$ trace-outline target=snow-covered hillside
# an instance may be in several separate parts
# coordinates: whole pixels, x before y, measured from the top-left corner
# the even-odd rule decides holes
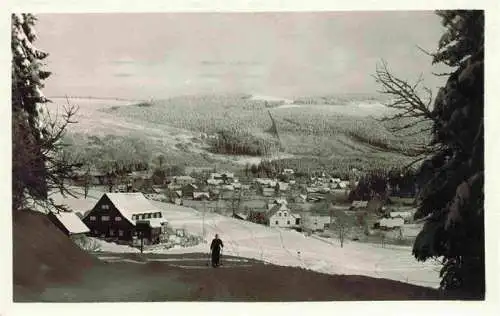
[[[424,263],[417,262],[411,254],[411,248],[407,247],[387,246],[383,248],[379,245],[350,242],[345,243],[343,249],[337,240],[314,237],[307,237],[300,233],[268,227],[212,213],[204,214],[193,209],[160,202],[151,202],[159,208],[172,227],[186,229],[190,234],[202,235],[204,231],[207,242],[194,247],[165,249],[161,247],[155,247],[149,251],[157,253],[170,253],[174,254],[183,253],[208,252],[208,243],[217,232],[225,243],[223,254],[256,259],[283,266],[294,266],[329,274],[353,274],[384,278],[425,286],[436,288],[439,283],[438,272],[439,266],[432,262]],[[60,200],[75,208],[75,211],[86,211],[82,207],[87,208],[95,197],[100,196],[98,192],[93,192],[85,204],[75,199]],[[126,250],[122,248],[116,251],[122,252]],[[136,252],[136,249],[130,248],[131,252]]]

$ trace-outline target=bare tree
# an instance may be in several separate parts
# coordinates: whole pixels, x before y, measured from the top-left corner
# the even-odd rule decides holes
[[[241,190],[240,189],[238,193],[234,192],[232,196],[231,203],[232,213],[233,217],[240,209],[242,194]]]
[[[69,124],[76,124],[74,117],[78,110],[78,106],[70,105],[69,100],[64,109],[64,114],[60,117],[51,117],[47,112],[41,119],[45,127],[44,137],[37,141],[30,137],[29,127],[25,125],[20,115],[13,114],[13,208],[18,209],[37,205],[43,208],[51,206],[59,210],[67,210],[64,206],[57,204],[49,196],[57,191],[64,196],[69,195],[75,197],[75,193],[67,187],[65,181],[71,177],[74,171],[83,165],[80,160],[69,153],[66,149],[66,144],[62,141]],[[39,197],[28,192],[31,186],[36,190],[42,190],[39,183],[32,181],[33,175],[39,175],[44,174],[45,184],[42,189],[46,191],[46,198]],[[39,159],[44,163],[36,163]]]
[[[329,202],[330,222],[330,229],[334,229],[336,232],[342,248],[346,237],[349,231],[351,226],[351,222],[349,217],[344,211],[333,208],[333,204]]]
[[[403,136],[430,135],[432,130],[432,125],[436,120],[435,115],[432,110],[433,102],[433,95],[432,90],[423,85],[423,79],[421,75],[413,84],[406,80],[399,78],[392,73],[389,69],[386,61],[383,60],[377,65],[375,74],[373,76],[381,88],[379,92],[388,97],[389,101],[384,104],[392,113],[383,117],[378,120],[392,124],[387,128],[396,135]],[[428,141],[410,144],[406,151],[406,155],[418,158],[410,164],[423,160],[429,154],[435,151],[434,147],[429,145]]]

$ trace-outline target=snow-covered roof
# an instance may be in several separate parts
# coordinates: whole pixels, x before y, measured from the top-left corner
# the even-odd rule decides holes
[[[368,203],[368,201],[353,201],[351,206],[354,207],[358,207],[362,208],[367,207]]]
[[[232,185],[223,185],[222,188],[223,190],[232,191],[234,190],[234,186]]]
[[[271,202],[277,204],[282,204],[287,205],[288,203],[286,199],[282,198],[279,198],[275,199]]]
[[[245,220],[249,217],[245,214],[241,213],[236,213],[237,216]]]
[[[342,189],[344,189],[348,187],[349,183],[346,181],[342,181],[338,183],[338,186]]]
[[[286,190],[288,190],[288,185],[289,187],[288,183],[284,182],[280,182],[278,183],[279,185],[279,189],[283,191]]]
[[[152,218],[150,219],[142,220],[138,220],[138,222],[148,222],[150,226],[151,227],[158,228],[163,226],[161,225],[167,223],[167,221],[163,218]]]
[[[218,185],[224,182],[222,181],[224,180],[218,179],[208,179],[207,182],[207,184],[214,185]]]
[[[275,180],[270,179],[266,178],[257,178],[255,181],[260,184],[263,185],[276,186],[277,181]]]
[[[408,211],[393,211],[395,212],[390,212],[390,216],[391,218],[398,217],[410,217],[412,216],[412,212]]]
[[[307,187],[306,190],[308,193],[315,193],[320,191],[320,188],[312,187]]]
[[[273,216],[276,212],[281,211],[290,211],[290,209],[285,205],[275,205],[277,204],[270,206],[268,210],[269,210],[269,216]]]
[[[54,212],[52,213],[59,221],[68,231],[71,234],[87,233],[91,231],[89,229],[74,212],[62,212],[56,213]]]
[[[135,222],[132,218],[133,215],[140,214],[144,214],[157,213],[161,210],[156,209],[148,200],[142,193],[104,193],[114,205],[127,220],[133,224],[135,224]]]
[[[197,198],[199,197],[206,196],[208,199],[210,196],[208,192],[193,192],[193,198]]]
[[[391,228],[403,226],[404,224],[404,220],[401,218],[384,218],[380,220],[380,226],[385,227]]]
[[[290,215],[294,218],[299,219],[301,218],[301,215],[300,214],[293,213]]]

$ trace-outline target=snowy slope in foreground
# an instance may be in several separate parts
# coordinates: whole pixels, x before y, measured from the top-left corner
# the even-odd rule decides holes
[[[163,211],[163,215],[173,227],[184,228],[192,233],[201,235],[203,231],[203,221],[205,225],[205,234],[208,242],[217,232],[223,240],[225,246],[223,254],[256,259],[279,265],[300,267],[328,274],[353,274],[384,278],[430,287],[435,287],[439,285],[438,271],[439,267],[432,263],[421,263],[416,261],[412,255],[410,248],[400,247],[392,247],[382,248],[377,245],[354,242],[347,242],[342,249],[336,240],[327,240],[311,237],[305,237],[302,233],[272,228],[211,213],[205,214],[204,221],[202,213],[191,209],[158,202],[153,203]],[[208,252],[209,244],[202,244],[194,247],[171,249],[167,250],[159,248],[150,252],[165,253]]]
[[[392,247],[382,248],[377,245],[354,242],[347,242],[342,249],[337,240],[322,239],[317,237],[307,237],[297,232],[276,229],[211,213],[206,213],[204,221],[202,213],[192,209],[159,202],[151,202],[163,211],[163,215],[174,228],[184,228],[192,234],[203,235],[203,222],[205,222],[205,237],[209,242],[215,233],[219,233],[224,242],[223,254],[256,259],[283,266],[295,266],[330,274],[353,274],[390,279],[430,287],[437,287],[439,283],[438,272],[439,266],[432,263],[418,263],[411,254],[411,249],[403,247]],[[102,193],[92,190],[88,199],[63,198],[59,196],[57,200],[66,204],[76,211],[84,212],[93,206]],[[158,247],[150,252],[173,254],[199,252],[208,252],[209,244],[202,244],[194,247],[166,249]],[[112,252],[138,252],[135,248],[124,246],[117,250],[111,245],[104,250]]]

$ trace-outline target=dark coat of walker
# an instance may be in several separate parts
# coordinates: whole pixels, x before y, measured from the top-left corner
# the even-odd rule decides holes
[[[212,266],[217,268],[220,264],[220,258],[221,248],[225,247],[224,246],[223,243],[221,239],[219,239],[218,235],[215,235],[215,237],[212,241],[210,248],[211,252]]]

